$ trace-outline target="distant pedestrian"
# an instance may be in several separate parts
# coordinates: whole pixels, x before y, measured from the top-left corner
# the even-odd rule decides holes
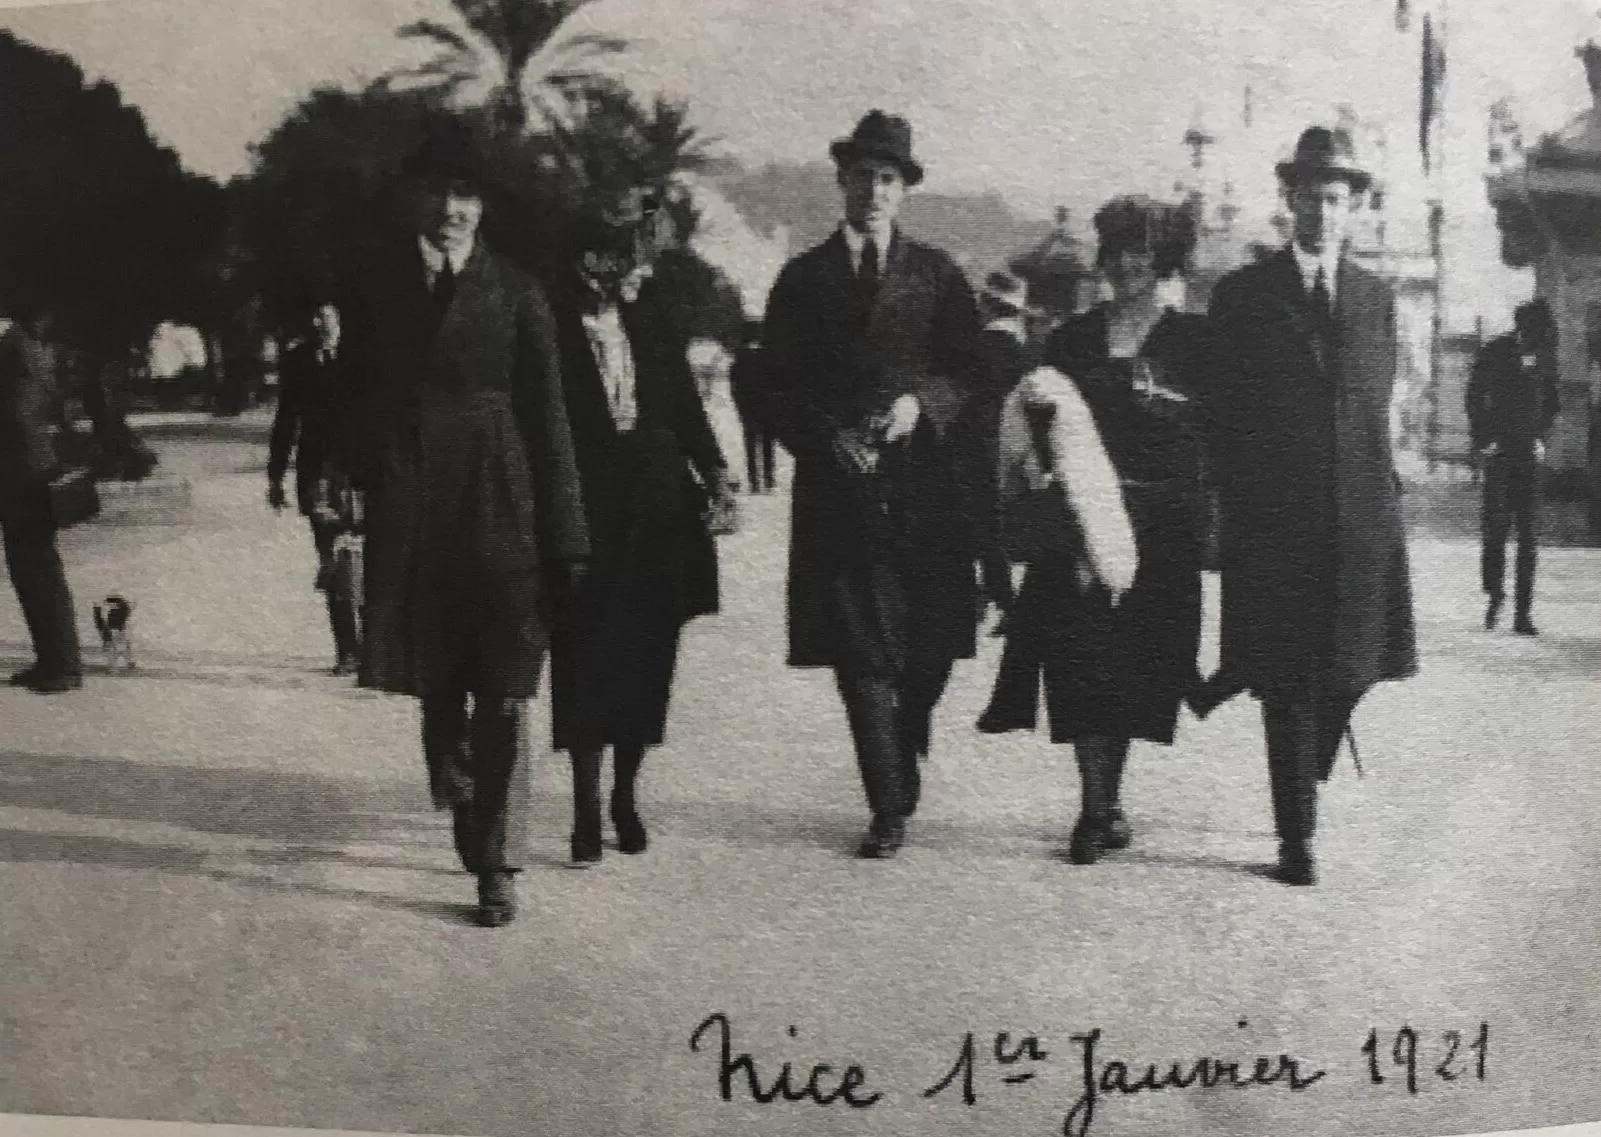
[[[1530,637],[1539,634],[1531,616],[1535,583],[1542,466],[1546,452],[1546,440],[1560,409],[1557,376],[1555,328],[1548,305],[1542,298],[1516,308],[1513,333],[1490,340],[1479,351],[1465,398],[1473,449],[1483,466],[1481,585],[1489,600],[1484,620],[1487,630],[1496,627],[1505,597],[1506,543],[1513,528],[1517,534],[1514,632]]]
[[[282,510],[287,503],[283,482],[292,460],[295,471],[296,505],[309,522],[319,565],[314,586],[325,595],[336,652],[335,675],[355,674],[358,664],[358,621],[348,599],[337,590],[334,548],[344,526],[328,501],[319,502],[319,491],[340,479],[335,467],[337,437],[345,416],[349,390],[341,348],[340,310],[332,303],[322,303],[314,312],[311,337],[290,348],[283,357],[279,398],[269,442],[268,501],[273,509]]]
[[[743,326],[740,345],[735,351],[730,376],[733,397],[742,425],[748,489],[751,494],[768,494],[776,488],[776,457],[777,439],[772,426],[771,392],[765,369],[765,356],[762,345],[762,324],[758,321],[749,321]]]
[[[10,685],[43,694],[65,692],[82,687],[81,651],[73,600],[56,543],[58,521],[52,501],[51,482],[61,469],[54,438],[57,394],[47,350],[23,323],[0,314],[0,528],[8,572],[30,635],[36,662],[8,678]]]
[[[999,536],[999,441],[1003,403],[1035,363],[1039,351],[1030,342],[1028,288],[1023,281],[1009,273],[996,272],[987,278],[977,300],[983,329],[978,340],[979,366],[972,396],[962,409],[951,432],[963,457],[971,521],[974,526],[982,602],[994,607],[998,615],[997,632],[1001,632],[1014,598],[1010,563]]]
[[[382,251],[359,273],[343,302],[347,362],[355,387],[346,446],[366,507],[363,684],[421,699],[423,747],[435,807],[453,813],[455,845],[463,867],[478,878],[478,922],[497,928],[515,918],[514,876],[526,863],[528,777],[525,712],[544,664],[551,577],[568,587],[589,555],[589,541],[563,393],[556,325],[542,288],[484,247],[479,234],[485,180],[469,138],[451,132],[431,139],[406,163],[416,226],[409,239]]]

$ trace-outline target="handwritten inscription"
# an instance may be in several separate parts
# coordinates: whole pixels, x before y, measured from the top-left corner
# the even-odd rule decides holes
[[[1059,1131],[1066,1137],[1088,1137],[1100,1111],[1113,1099],[1168,1092],[1277,1090],[1299,1095],[1326,1083],[1331,1071],[1290,1053],[1231,1058],[1209,1055],[1155,1061],[1133,1060],[1111,1056],[1104,1031],[1098,1028],[1068,1036],[1075,1096]],[[889,1100],[887,1090],[872,1088],[866,1065],[858,1060],[798,1067],[791,1059],[767,1064],[764,1072],[751,1051],[738,1049],[730,1016],[718,1011],[701,1022],[690,1037],[691,1051],[715,1053],[718,1093],[725,1103],[741,1099],[764,1105],[785,1102],[868,1110]],[[1366,1085],[1403,1088],[1407,1094],[1417,1095],[1430,1080],[1441,1085],[1488,1080],[1490,1024],[1481,1022],[1473,1035],[1451,1029],[1429,1036],[1407,1025],[1386,1034],[1375,1027],[1355,1053],[1363,1060]],[[982,1042],[971,1030],[962,1037],[952,1062],[918,1094],[924,1100],[950,1097],[971,1108],[981,1100],[981,1085],[1011,1089],[1033,1083],[1054,1056],[1039,1034],[1001,1031]],[[793,1024],[785,1032],[789,1040],[799,1038]],[[1242,1032],[1251,1025],[1243,1017],[1235,1024]]]

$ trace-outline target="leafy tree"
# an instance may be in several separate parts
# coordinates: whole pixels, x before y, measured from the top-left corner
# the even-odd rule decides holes
[[[48,320],[52,333],[79,362],[79,394],[93,422],[101,472],[142,477],[155,461],[127,426],[126,369],[133,349],[147,343],[152,329],[164,319],[190,320],[203,305],[206,289],[201,269],[223,219],[221,192],[213,182],[185,172],[174,152],[155,143],[139,110],[125,104],[113,84],[88,82],[74,62],[0,31],[0,296],[11,307]]]

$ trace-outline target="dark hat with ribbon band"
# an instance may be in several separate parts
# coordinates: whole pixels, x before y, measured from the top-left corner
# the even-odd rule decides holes
[[[886,161],[898,167],[907,185],[914,186],[923,180],[923,167],[912,156],[912,128],[905,119],[874,109],[861,119],[851,136],[836,140],[829,151],[837,164],[844,166],[865,157]]]
[[[1372,173],[1357,162],[1354,143],[1347,130],[1315,126],[1304,131],[1298,141],[1294,155],[1289,161],[1279,163],[1276,169],[1279,178],[1288,185],[1316,181],[1345,181],[1357,192],[1365,191],[1372,185]]]

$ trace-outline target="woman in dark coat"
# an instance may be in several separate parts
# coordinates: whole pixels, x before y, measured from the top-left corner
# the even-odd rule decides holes
[[[1163,280],[1176,280],[1193,242],[1181,220],[1141,199],[1119,199],[1098,212],[1099,262],[1114,290],[1112,300],[1066,322],[1046,345],[1045,365],[1073,383],[1044,398],[1051,372],[1029,378],[1015,398],[1048,408],[1061,421],[1044,426],[1038,440],[1069,469],[1059,471],[1069,500],[1055,503],[1073,516],[1055,547],[1028,550],[1029,565],[1018,597],[993,698],[979,729],[996,732],[1035,728],[1041,679],[1053,743],[1073,743],[1082,785],[1081,809],[1068,854],[1078,864],[1094,863],[1106,849],[1128,846],[1133,837],[1120,805],[1121,781],[1132,739],[1172,744],[1180,704],[1196,688],[1201,611],[1202,533],[1198,434],[1188,420],[1188,404],[1206,357],[1205,319],[1178,314],[1169,304]],[[1119,503],[1132,537],[1137,568],[1122,596],[1103,566],[1108,527],[1097,515],[1110,513],[1115,544]],[[1099,494],[1083,484],[1084,451],[1103,447],[1113,475]]]
[[[688,364],[687,341],[659,284],[645,278],[636,227],[625,217],[583,222],[579,236],[582,269],[559,315],[564,378],[591,537],[591,559],[586,578],[558,607],[552,646],[553,745],[571,756],[574,789],[573,864],[581,868],[602,859],[602,829],[599,790],[603,750],[612,747],[614,769],[609,811],[621,853],[644,853],[649,836],[637,810],[636,782],[647,750],[663,743],[682,628],[691,618],[717,610],[716,552],[705,518],[712,501],[728,501],[727,470]]]

